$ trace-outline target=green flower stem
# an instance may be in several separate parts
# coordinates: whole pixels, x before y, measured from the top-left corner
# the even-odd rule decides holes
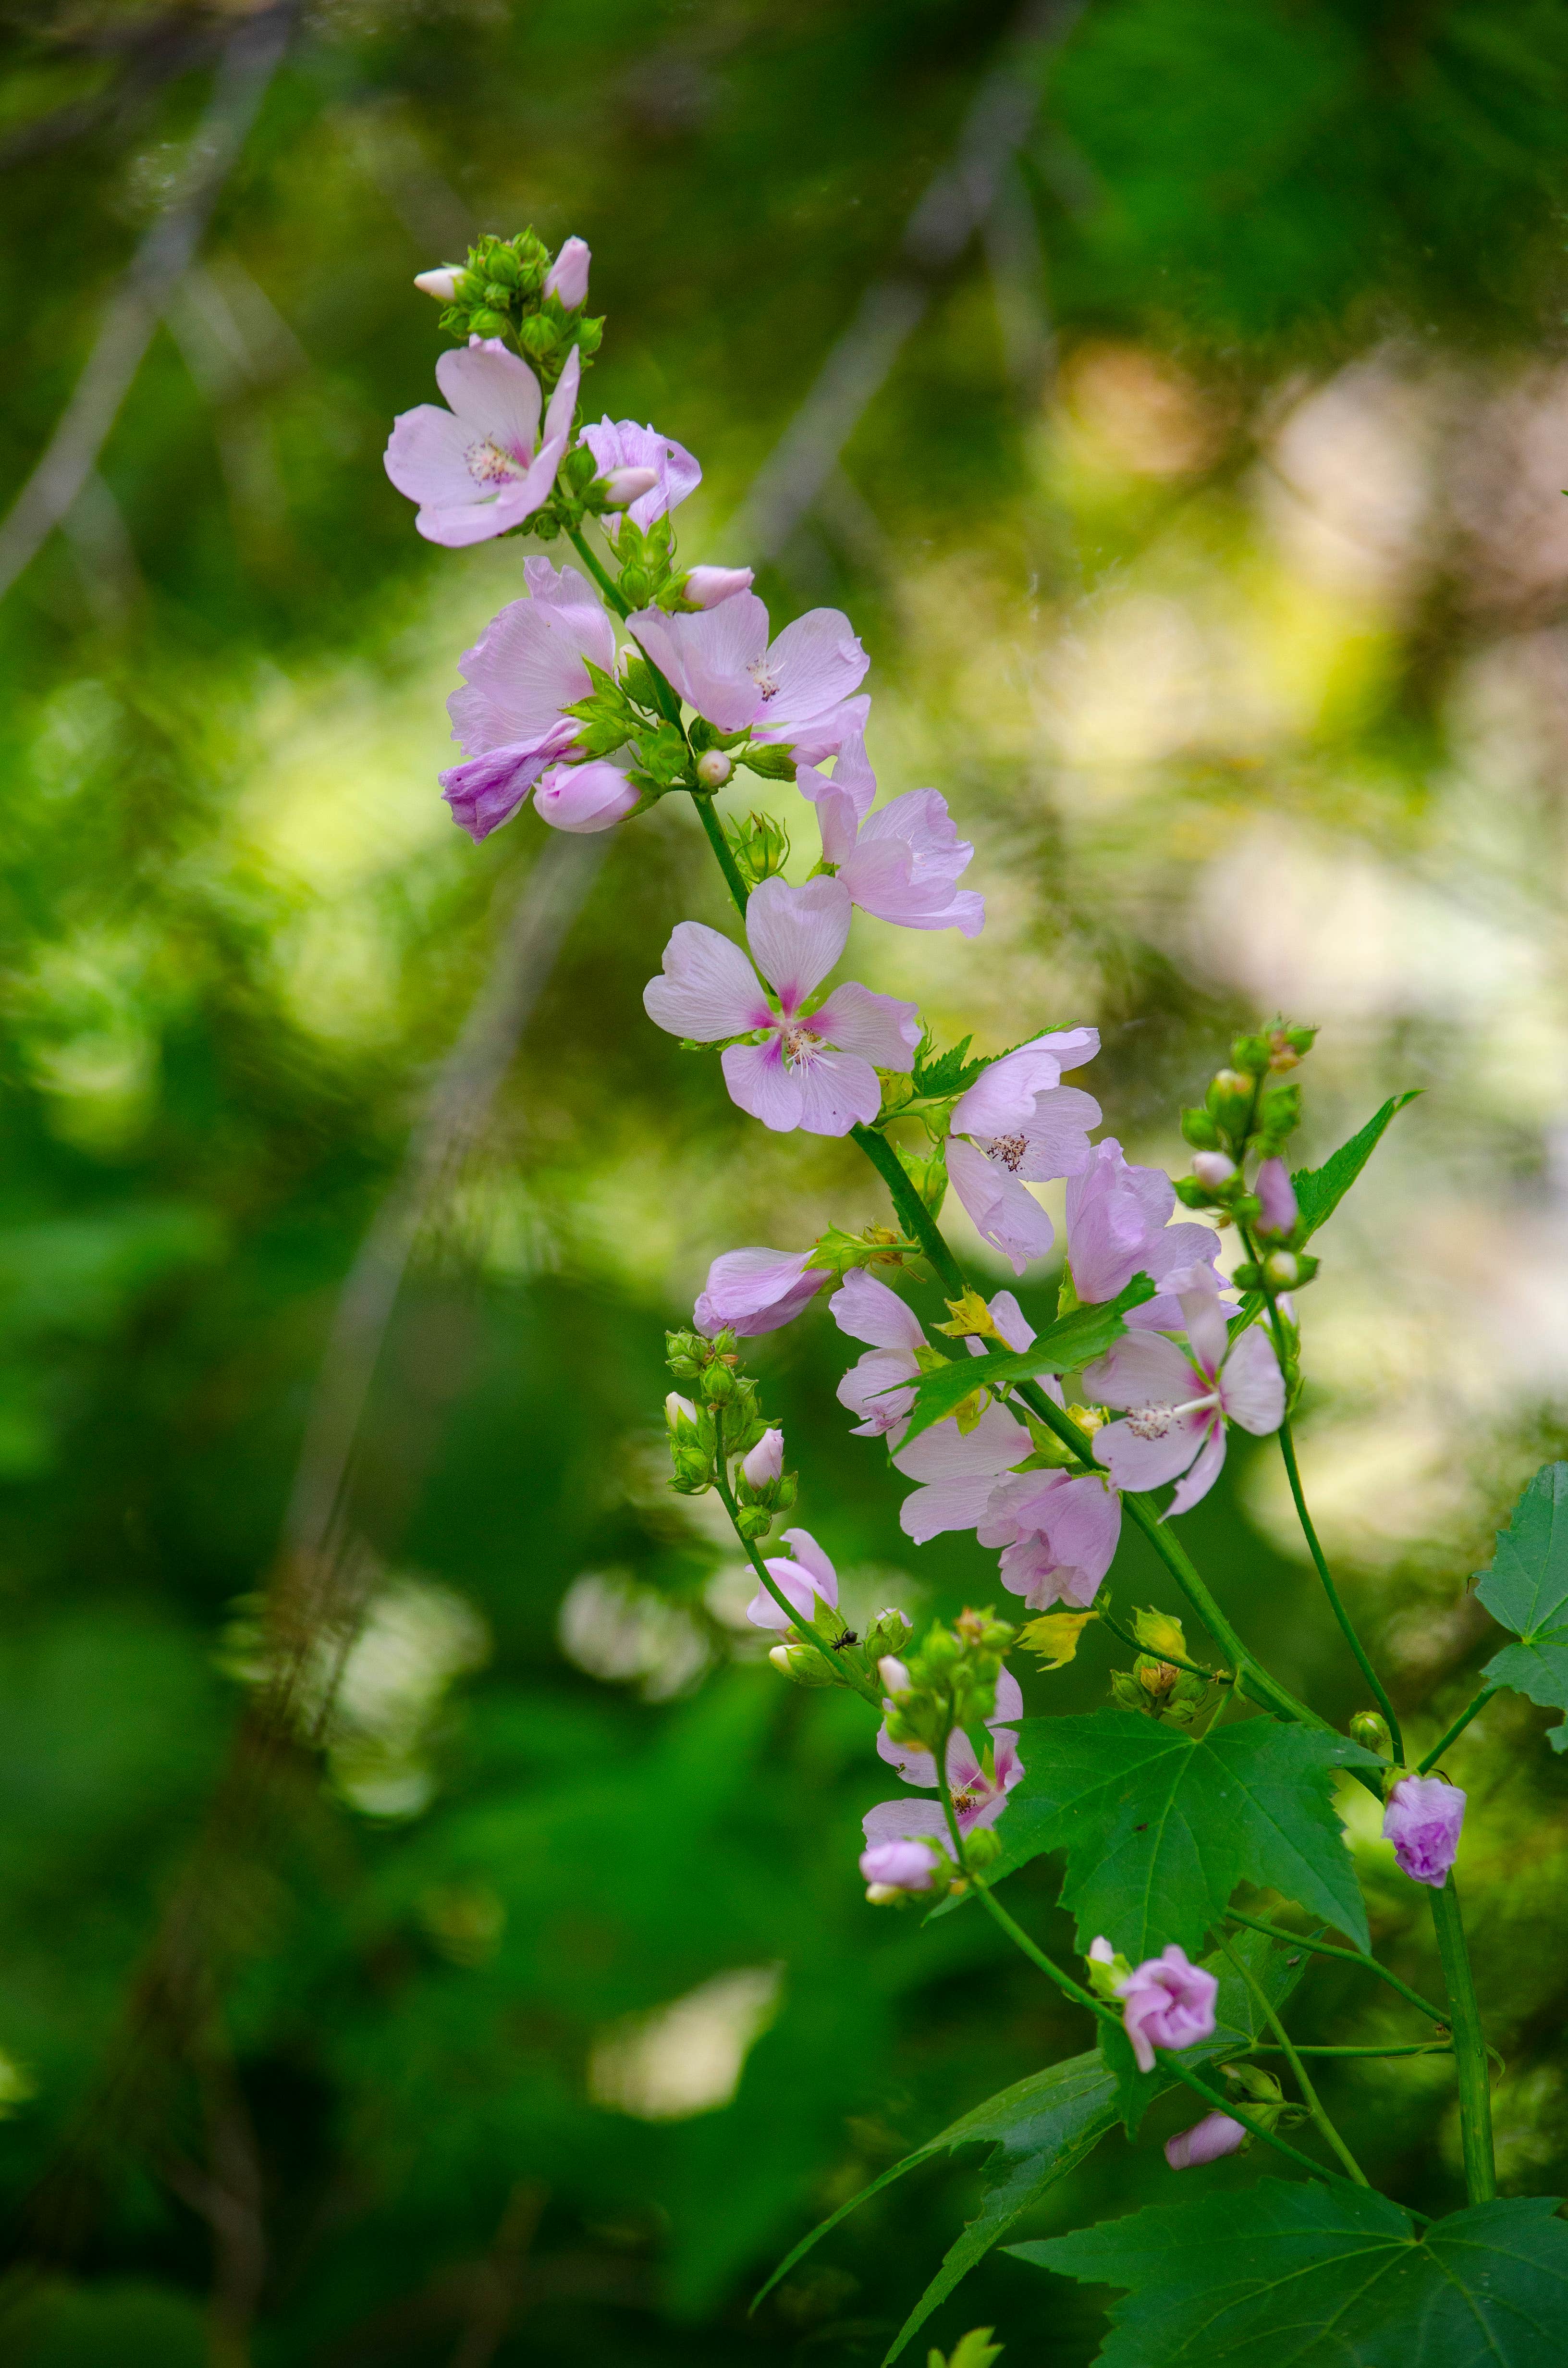
[[[1129,1493],[1121,1498],[1128,1515],[1143,1533],[1211,1634],[1233,1663],[1239,1689],[1287,1720],[1326,1727],[1329,1723],[1295,1698],[1256,1661],[1229,1621],[1187,1554],[1147,1497]],[[967,1287],[964,1274],[892,1146],[877,1130],[856,1125],[852,1134],[884,1179],[905,1229],[921,1243],[927,1259],[956,1297]],[[1036,1383],[1018,1383],[1017,1395],[1074,1453],[1083,1471],[1099,1474],[1088,1436]]]
[[[1064,1995],[1103,2021],[1122,2028],[1122,2016],[1096,1998],[1045,1955],[1001,1906],[982,1879],[971,1879],[983,1906],[1010,1940]],[[1198,2095],[1210,2110],[1221,2112],[1242,2124],[1252,2135],[1316,2178],[1324,2177],[1323,2166],[1253,2119],[1241,2104],[1213,2088],[1183,2065],[1178,2055],[1162,2048],[1155,2049],[1156,2059],[1163,2069]]]
[[[1226,1912],[1230,1920],[1295,1947],[1356,1965],[1377,1975],[1425,2016],[1436,2023],[1448,2026],[1449,2013],[1433,2006],[1371,1955],[1303,1936],[1241,1913],[1233,1907]]]
[[[1457,1895],[1451,1872],[1442,1890],[1429,1890],[1431,1915],[1450,2004],[1450,2021],[1457,2065],[1462,2152],[1469,2201],[1473,2204],[1492,2200],[1496,2194],[1487,2050],[1477,2002]]]
[[[835,1682],[852,1688],[881,1713],[881,1693],[869,1679],[860,1679],[801,1615],[772,1578],[754,1543],[741,1533],[737,1504],[727,1477],[721,1409],[714,1408],[716,1487],[737,1536],[764,1589],[787,1615],[790,1628],[812,1645],[832,1671]]]
[[[1487,1686],[1479,1692],[1419,1764],[1416,1773],[1425,1776],[1445,1752],[1500,1689],[1496,1686]]]
[[[714,810],[711,794],[693,793],[692,802],[743,921],[747,908],[747,891]]]
[[[1389,1726],[1396,1762],[1404,1765],[1404,1744],[1397,1713],[1361,1642],[1338,1590],[1323,1550],[1304,1497],[1289,1415],[1284,1416],[1277,1433],[1294,1505],[1315,1568],[1341,1632]],[[1274,1292],[1265,1284],[1262,1288],[1282,1376],[1288,1368],[1287,1348]],[[1258,1247],[1244,1225],[1239,1230],[1249,1258],[1262,1269]]]
[[[1441,2041],[1400,2044],[1392,2046],[1296,2044],[1293,2051],[1298,2055],[1321,2057],[1375,2058],[1448,2055],[1454,2053],[1450,2042]],[[1269,2043],[1256,2043],[1253,2050],[1256,2054],[1293,2052]]]
[[[1322,2136],[1339,2158],[1353,2180],[1364,2187],[1370,2184],[1324,2109],[1297,2050],[1266,1990],[1228,1941],[1221,1940],[1221,1946],[1227,1958],[1258,2002],[1298,2082],[1309,2112]]]

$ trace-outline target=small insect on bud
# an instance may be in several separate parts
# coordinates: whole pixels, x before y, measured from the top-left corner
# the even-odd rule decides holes
[[[644,467],[627,466],[613,469],[600,481],[606,507],[625,509],[641,497],[655,489],[659,482],[656,471]]]
[[[1269,1284],[1276,1289],[1290,1290],[1302,1279],[1301,1263],[1293,1254],[1288,1251],[1278,1250],[1270,1254],[1264,1263],[1264,1274]]]
[[[754,578],[752,569],[699,565],[688,572],[681,587],[681,598],[689,607],[700,609],[711,608],[738,594],[751,588]]]
[[[1222,1152],[1210,1150],[1197,1152],[1192,1162],[1193,1174],[1199,1182],[1211,1190],[1220,1189],[1230,1182],[1237,1174],[1236,1163]]]
[[[444,265],[415,275],[413,285],[439,302],[447,303],[455,300],[459,281],[463,277],[462,267]]]
[[[716,749],[710,749],[703,752],[697,760],[695,770],[699,780],[706,789],[716,790],[725,785],[732,777],[734,769],[732,758],[725,752]]]

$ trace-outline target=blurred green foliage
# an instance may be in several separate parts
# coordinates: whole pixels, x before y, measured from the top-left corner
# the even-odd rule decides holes
[[[279,1539],[336,1292],[538,849],[530,819],[474,851],[447,825],[433,780],[458,652],[517,581],[510,545],[454,557],[421,544],[379,457],[391,416],[428,395],[437,310],[409,287],[478,227],[587,236],[609,326],[588,397],[698,451],[687,555],[744,561],[720,532],[903,230],[1010,37],[1002,6],[317,0],[81,500],[0,610],[0,2175],[14,2263],[6,2356],[18,2364],[877,2358],[962,2217],[973,2176],[926,2170],[837,2237],[748,2325],[744,2297],[811,2218],[990,2091],[1085,2043],[1075,2019],[958,1915],[925,1930],[871,1913],[852,1879],[859,1814],[883,1791],[857,1704],[789,1691],[738,1648],[731,1555],[658,1471],[661,1335],[708,1257],[880,1212],[839,1145],[753,1144],[710,1065],[646,1029],[639,995],[671,924],[719,909],[694,831],[618,834],[587,891],[487,1132],[416,1243],[357,1452],[349,1515],[372,1578],[332,1733],[260,1743],[243,1713],[265,1658],[256,1599],[284,1574]],[[1562,320],[1568,17],[1548,0],[1098,0],[1044,15],[1011,297],[1067,360],[1098,340],[1177,362],[1219,423],[1196,460],[1163,475],[1078,471],[1049,438],[1041,390],[1010,364],[983,242],[966,250],[843,456],[852,495],[792,536],[762,587],[778,610],[832,599],[863,627],[877,688],[919,677],[926,553],[985,554],[1020,602],[1110,593],[1183,505],[1218,552],[1259,404],[1392,341],[1437,364],[1504,370],[1557,352]],[[17,0],[2,8],[0,298],[13,367],[0,412],[0,483],[19,488],[63,408],[244,7]],[[1129,1141],[1168,1134],[1245,1001],[1174,959],[1021,769],[956,730],[948,792],[993,821],[1028,910],[1013,942],[1095,1005],[1108,1030],[1096,1091]],[[1510,1709],[1455,1768],[1483,1796],[1483,1999],[1507,2063],[1505,2180],[1538,2190],[1565,2172],[1563,1776]],[[759,1360],[805,1482],[801,1513],[870,1603],[884,1588],[949,1613],[996,1577],[960,1540],[912,1565],[880,1452],[846,1438],[834,1393],[842,1344],[816,1324],[767,1343]],[[1301,770],[1376,838],[1426,799],[1458,657],[1495,628],[1435,565],[1370,688],[1331,704]],[[1298,1566],[1260,1532],[1233,1489],[1186,1526],[1221,1594],[1277,1666],[1342,1718],[1359,1704]],[[1328,2084],[1334,2111],[1372,2171],[1437,2211],[1458,2195],[1447,2072],[1427,2064]],[[1091,2357],[1102,2321],[1075,2286],[989,2263],[934,2325],[950,2343],[977,2318],[1063,2365]],[[1111,2139],[1036,2234],[1162,2191],[1159,2149]],[[1485,1528],[1463,1525],[1375,1600],[1390,1631],[1447,1611]],[[1304,2035],[1371,2038],[1393,2028],[1356,1975],[1320,1967]],[[650,2086],[648,2015],[707,1998],[686,2103]],[[1421,1907],[1374,1864],[1374,1929],[1412,1979],[1432,1978]],[[1410,1665],[1433,1731],[1466,1698],[1478,1631]],[[1532,1440],[1476,1427],[1482,1497],[1498,1505]],[[1031,1710],[1103,1700],[1104,1667],[1029,1682]],[[1195,826],[1192,775],[1162,775],[1150,828]],[[1015,1887],[1065,1953],[1048,1861]],[[1426,1082],[1431,1047],[1408,1029],[1391,1085]],[[1121,1596],[1161,1595],[1130,1543]]]

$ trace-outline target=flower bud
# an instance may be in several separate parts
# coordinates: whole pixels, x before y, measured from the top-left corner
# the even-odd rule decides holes
[[[755,1488],[763,1489],[781,1477],[784,1445],[782,1429],[771,1427],[744,1460],[741,1468],[746,1481]]]
[[[572,236],[565,241],[556,256],[545,279],[543,294],[555,296],[566,311],[573,311],[585,303],[588,289],[591,251],[587,244],[578,236]]]
[[[1354,1715],[1348,1724],[1351,1737],[1364,1748],[1386,1759],[1392,1754],[1392,1737],[1388,1724],[1381,1714],[1374,1711],[1363,1711]]]
[[[698,609],[710,609],[736,595],[751,588],[754,578],[752,569],[701,565],[689,570],[681,586],[682,600],[687,605]]]
[[[695,769],[698,779],[706,789],[716,790],[725,785],[731,779],[734,769],[732,758],[725,752],[716,749],[708,749],[698,757]]]
[[[1270,1042],[1264,1034],[1242,1034],[1233,1040],[1232,1049],[1232,1064],[1234,1068],[1252,1076],[1262,1076],[1270,1065]]]
[[[1180,1113],[1181,1133],[1189,1144],[1199,1149],[1213,1149],[1218,1147],[1219,1140],[1218,1129],[1210,1113],[1206,1109],[1184,1108]]]
[[[1274,1289],[1288,1290],[1298,1284],[1302,1279],[1301,1263],[1293,1253],[1283,1250],[1278,1250],[1271,1253],[1264,1262],[1263,1271],[1267,1281]]]
[[[1154,1654],[1176,1653],[1186,1657],[1187,1650],[1183,1625],[1180,1620],[1173,1615],[1153,1609],[1134,1611],[1133,1621],[1134,1633],[1140,1644]]]
[[[1244,1126],[1252,1108],[1255,1081],[1244,1073],[1233,1068],[1225,1068],[1219,1071],[1210,1082],[1206,1097],[1207,1108],[1219,1127],[1235,1137]]]
[[[1250,2134],[1244,2124],[1230,2116],[1216,2111],[1208,2114],[1199,2123],[1174,2135],[1165,2145],[1165,2153],[1169,2167],[1176,2170],[1201,2166],[1235,2152],[1248,2142]]]
[[[470,315],[470,333],[483,339],[496,339],[504,336],[508,324],[506,315],[490,309],[480,309]]]
[[[1299,1221],[1299,1208],[1289,1173],[1282,1159],[1275,1156],[1264,1160],[1258,1171],[1254,1189],[1259,1203],[1257,1232],[1265,1236],[1286,1236],[1293,1232]]]
[[[1237,1174],[1236,1163],[1224,1153],[1217,1150],[1199,1151],[1191,1161],[1193,1173],[1198,1181],[1211,1190],[1220,1189],[1230,1182]]]
[[[1148,1710],[1148,1700],[1135,1677],[1129,1672],[1116,1671],[1111,1674],[1110,1689],[1114,1702],[1120,1708],[1142,1713]]]
[[[767,1657],[776,1668],[793,1682],[807,1688],[823,1688],[835,1684],[834,1672],[818,1653],[806,1645],[780,1644],[771,1648]]]
[[[699,1386],[704,1401],[710,1406],[728,1405],[736,1395],[736,1378],[729,1366],[717,1359],[704,1371]]]
[[[1003,1854],[1004,1843],[993,1827],[978,1827],[969,1835],[964,1845],[967,1862],[973,1871],[981,1871],[992,1864]]]
[[[625,509],[641,497],[655,489],[659,482],[657,471],[645,467],[625,466],[611,470],[599,483],[605,506],[609,508]]]
[[[911,1689],[912,1682],[910,1672],[905,1664],[893,1654],[881,1656],[877,1664],[879,1678],[886,1693],[893,1697]]]
[[[772,1514],[764,1505],[751,1505],[738,1508],[734,1517],[734,1525],[739,1535],[745,1543],[756,1543],[767,1536],[772,1525]]]
[[[462,268],[445,265],[415,275],[414,285],[434,299],[444,303],[451,302],[456,297],[459,281],[463,276]]]
[[[683,1422],[695,1426],[697,1418],[696,1407],[693,1403],[673,1390],[665,1395],[665,1410],[667,1428],[673,1435],[678,1435]]]

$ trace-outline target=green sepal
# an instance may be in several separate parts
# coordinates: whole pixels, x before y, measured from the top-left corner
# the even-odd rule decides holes
[[[765,779],[791,782],[796,779],[797,763],[792,749],[787,746],[774,746],[763,744],[749,746],[739,752],[737,761],[753,772]]]

